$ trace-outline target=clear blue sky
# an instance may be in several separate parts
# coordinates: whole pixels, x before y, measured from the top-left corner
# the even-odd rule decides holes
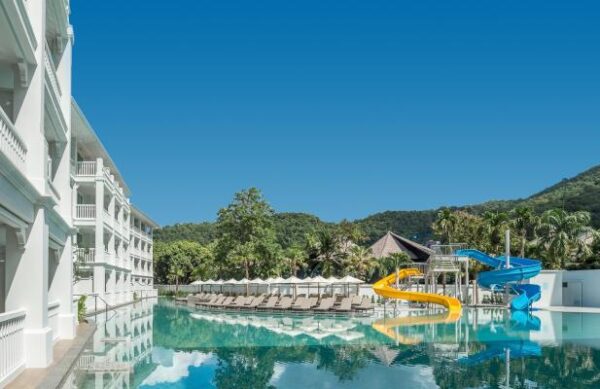
[[[437,1],[319,0],[287,1],[176,0],[170,1],[129,0],[72,1],[72,20],[76,36],[74,52],[74,94],[121,170],[133,192],[133,201],[161,224],[214,219],[218,209],[228,204],[234,192],[251,186],[260,188],[276,210],[310,212],[330,221],[359,218],[382,210],[406,210],[523,197],[600,162],[600,3],[596,1]]]

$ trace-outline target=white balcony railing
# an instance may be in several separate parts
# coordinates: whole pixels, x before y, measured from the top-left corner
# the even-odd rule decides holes
[[[76,165],[76,175],[79,176],[95,176],[96,174],[96,167],[97,165],[95,161],[79,161]]]
[[[78,248],[76,251],[76,256],[77,260],[83,263],[91,263],[95,262],[96,251],[95,248]]]
[[[60,305],[60,301],[56,301],[48,304],[48,319],[49,325],[53,332],[52,337],[53,335],[53,340],[59,339],[58,338],[58,317]]]
[[[57,97],[61,97],[62,93],[56,74],[56,68],[54,64],[51,52],[47,41],[45,44],[44,61],[52,89]]]
[[[76,206],[76,217],[79,219],[95,219],[96,217],[96,205],[94,204],[82,204]]]
[[[18,310],[0,314],[0,387],[4,381],[24,366],[25,362],[23,333],[25,321],[26,310]]]
[[[2,108],[0,108],[0,150],[17,168],[23,172],[25,169],[25,163],[27,151],[25,143],[18,134],[14,126]]]

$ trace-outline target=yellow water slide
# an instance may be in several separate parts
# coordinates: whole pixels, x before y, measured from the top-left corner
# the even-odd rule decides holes
[[[414,335],[404,335],[394,330],[398,327],[408,327],[431,324],[446,323],[454,323],[460,319],[460,311],[448,311],[444,313],[431,315],[417,315],[392,318],[383,318],[371,324],[374,329],[401,344],[408,345],[415,345],[422,342],[422,338]]]
[[[456,316],[460,317],[461,311],[461,304],[459,300],[453,297],[430,293],[415,292],[409,291],[399,290],[391,286],[395,283],[396,278],[396,274],[393,273],[376,282],[373,286],[373,291],[382,297],[400,299],[410,301],[435,304],[444,306],[453,317]],[[398,271],[398,279],[400,280],[409,277],[423,275],[417,268],[406,268]]]

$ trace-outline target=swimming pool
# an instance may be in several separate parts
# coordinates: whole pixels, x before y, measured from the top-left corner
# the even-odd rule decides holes
[[[394,387],[427,388],[433,387],[452,388],[475,387],[554,388],[558,387],[579,388],[600,387],[600,315],[537,311],[532,315],[488,309],[465,309],[459,321],[450,323],[441,312],[386,312],[388,317],[363,318],[301,315],[283,315],[200,311],[162,299],[157,302],[145,301],[123,309],[106,317],[98,316],[98,330],[75,374],[79,387],[128,386],[146,388],[269,388],[387,388]]]

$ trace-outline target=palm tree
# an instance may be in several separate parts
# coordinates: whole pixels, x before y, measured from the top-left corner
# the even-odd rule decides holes
[[[286,269],[289,269],[290,275],[297,276],[299,270],[305,268],[307,265],[307,255],[305,251],[298,247],[292,246],[285,250],[284,259],[284,265]]]
[[[359,246],[353,246],[350,250],[347,260],[345,262],[345,271],[350,274],[363,279],[369,279],[373,274],[376,271],[378,262],[374,257],[370,249]]]
[[[181,262],[177,260],[173,260],[169,269],[169,278],[173,281],[171,282],[175,282],[175,294],[177,295],[178,293],[179,281],[185,277],[185,270]]]
[[[587,212],[581,211],[570,213],[562,209],[553,209],[545,212],[542,216],[540,225],[538,231],[540,242],[545,250],[550,267],[556,269],[560,269],[573,262],[579,257],[585,256],[590,254],[592,241],[598,236],[598,232],[589,226],[591,219],[591,215]]]
[[[452,210],[448,208],[444,208],[438,212],[436,220],[433,225],[434,231],[440,235],[443,243],[449,243],[452,241],[456,231],[458,222],[458,219],[456,215]]]
[[[394,253],[387,257],[379,259],[379,268],[380,272],[384,275],[394,272],[396,276],[396,284],[397,286],[399,281],[398,276],[399,268],[405,265],[413,264],[408,254],[402,251],[400,252]]]
[[[325,229],[321,229],[314,234],[309,236],[307,244],[308,246],[308,251],[314,263],[312,271],[319,269],[321,274],[324,276],[330,276],[336,272],[336,270],[342,266],[343,260],[345,253],[341,250],[340,241],[336,235],[332,231]]]
[[[511,211],[511,225],[520,239],[520,256],[522,259],[525,255],[525,251],[528,243],[528,236],[534,233],[539,224],[539,217],[536,216],[530,207],[518,207]]]
[[[482,231],[480,232],[486,237],[487,249],[494,254],[499,254],[502,249],[503,235],[505,231],[509,226],[509,218],[507,213],[503,212],[497,212],[487,211],[482,215],[483,222],[481,226]]]

